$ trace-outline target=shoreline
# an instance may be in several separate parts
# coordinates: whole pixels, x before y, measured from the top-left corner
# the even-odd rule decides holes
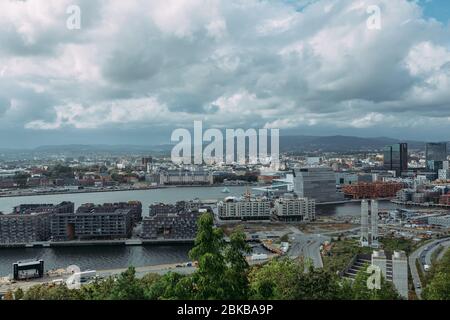
[[[400,205],[410,207],[414,207],[431,208],[435,208],[450,209],[450,205],[441,204],[431,203],[412,203],[404,202],[396,200],[391,200],[391,202],[397,205]]]
[[[52,195],[69,194],[90,193],[111,192],[138,191],[158,189],[184,188],[201,187],[238,187],[253,186],[250,184],[235,185],[229,184],[213,184],[211,185],[165,185],[153,186],[134,188],[112,189],[97,189],[99,190],[91,189],[68,190],[62,191],[34,192],[13,194],[0,194],[0,198],[24,197],[31,196]]]
[[[124,239],[120,240],[95,240],[69,241],[53,242],[49,241],[43,242],[23,243],[5,244],[0,244],[0,250],[15,249],[22,248],[26,249],[45,248],[72,247],[84,247],[107,246],[135,246],[168,245],[186,245],[194,243],[194,239]]]
[[[190,262],[167,263],[162,263],[153,265],[139,266],[134,266],[136,273],[136,277],[140,278],[151,273],[163,275],[169,272],[174,272],[182,274],[192,274],[197,268],[194,262]],[[67,279],[69,275],[56,271],[64,269],[57,269],[53,270],[46,270],[44,278],[35,279],[31,279],[27,281],[16,281],[14,282],[0,281],[0,295],[4,294],[9,290],[13,291],[19,288],[26,290],[35,285],[44,284],[51,284],[53,281],[62,279],[63,281]],[[129,266],[127,267],[108,269],[95,270],[98,277],[104,277],[115,276],[127,270]],[[279,255],[270,253],[272,254],[268,254],[267,259],[261,260],[252,260],[248,255],[246,259],[250,265],[264,264]],[[8,274],[4,276],[0,276],[0,280],[3,278],[8,277]]]

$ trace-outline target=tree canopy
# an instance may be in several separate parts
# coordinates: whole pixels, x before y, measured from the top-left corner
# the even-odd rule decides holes
[[[99,300],[184,299],[233,299],[237,300],[258,299],[313,300],[348,299],[398,299],[399,296],[390,282],[381,279],[381,290],[371,290],[367,288],[367,274],[364,270],[359,273],[354,281],[340,278],[337,274],[326,269],[316,269],[308,261],[296,260],[285,257],[275,258],[262,265],[249,266],[246,256],[250,251],[242,228],[237,228],[226,241],[220,228],[215,227],[212,214],[206,212],[198,219],[198,230],[194,245],[190,253],[190,258],[198,263],[198,267],[191,275],[185,275],[174,272],[170,272],[164,275],[148,274],[138,279],[134,268],[130,267],[120,275],[96,280],[77,289],[69,289],[64,285],[37,285],[24,292],[17,292],[8,296],[36,300],[44,299],[49,300],[74,299]]]

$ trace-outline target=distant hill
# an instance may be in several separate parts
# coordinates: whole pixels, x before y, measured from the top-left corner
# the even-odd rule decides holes
[[[365,138],[361,137],[337,135],[333,136],[313,136],[300,135],[296,136],[280,136],[280,152],[345,152],[368,151],[380,151],[384,146],[396,143],[407,142],[410,150],[425,150],[425,142],[419,141],[403,141],[386,137],[381,137]],[[173,144],[152,145],[147,146],[139,145],[114,145],[98,144],[94,145],[74,144],[69,145],[45,145],[32,149],[4,149],[0,148],[0,153],[10,154],[19,152],[22,154],[64,154],[73,156],[78,155],[98,153],[104,153],[121,155],[124,154],[160,154],[168,155],[173,147]]]
[[[72,144],[70,145],[46,145],[35,148],[31,151],[38,153],[78,153],[106,152],[119,153],[126,152],[144,152],[161,150],[166,150],[165,145],[157,146],[128,145],[107,145],[103,144],[93,145]]]
[[[388,145],[403,142],[407,142],[410,149],[424,149],[425,143],[418,141],[402,141],[395,139],[385,137],[365,138],[359,137],[335,135],[337,136],[284,136],[280,137],[280,150],[285,152],[290,151],[296,152],[307,151],[305,152],[312,151],[335,152],[342,151],[368,151],[379,150]]]

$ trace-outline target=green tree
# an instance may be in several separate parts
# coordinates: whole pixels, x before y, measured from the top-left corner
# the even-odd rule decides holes
[[[423,298],[426,300],[450,300],[450,273],[438,272],[433,278],[429,284],[425,288],[423,294]]]
[[[144,299],[144,290],[139,280],[135,276],[135,267],[129,267],[126,271],[120,274],[118,278],[117,278],[111,291],[111,298],[114,300],[140,300]]]
[[[145,288],[145,298],[151,300],[155,300],[159,299],[164,300],[168,300],[175,299],[179,298],[188,299],[192,296],[192,290],[190,297],[186,297],[184,291],[181,295],[181,289],[178,284],[186,277],[177,273],[169,272],[155,281],[149,286]]]
[[[23,299],[26,300],[77,300],[82,298],[80,294],[79,290],[72,289],[68,289],[68,288],[65,284],[55,285],[50,285],[43,284],[39,285],[36,285],[27,290],[24,295]]]
[[[25,188],[27,185],[28,178],[30,178],[30,175],[27,173],[16,173],[13,178],[15,183],[16,183],[19,188]]]
[[[226,278],[225,274],[226,268],[225,258],[223,253],[224,245],[223,232],[220,228],[215,228],[212,214],[207,213],[200,215],[198,222],[198,230],[194,247],[189,254],[192,260],[198,260],[198,269],[193,275],[193,279],[195,290],[195,299],[223,299],[227,297],[226,290]]]
[[[341,280],[337,275],[323,269],[315,269],[311,264],[308,271],[306,272],[299,273],[298,286],[296,292],[295,298],[300,300],[327,300],[342,299],[342,286],[340,282]]]
[[[294,299],[296,290],[297,290],[296,285],[298,279],[298,275],[304,268],[303,264],[298,263],[288,258],[281,258],[279,259],[274,259],[261,266],[254,267],[250,272],[249,277],[250,281],[251,297],[253,299],[261,299],[265,300],[274,299],[290,300]]]
[[[74,172],[73,168],[59,164],[58,164],[53,167],[49,168],[49,170],[43,174],[49,178],[52,179],[55,179],[74,178]]]
[[[197,223],[198,225],[198,229],[193,249],[189,253],[191,259],[195,260],[199,260],[201,256],[207,254],[222,255],[222,250],[224,246],[223,232],[222,229],[214,227],[214,221],[212,213],[203,213],[199,218]]]
[[[228,268],[226,272],[226,276],[228,284],[227,297],[229,299],[236,299],[240,300],[247,299],[249,294],[249,283],[248,279],[249,265],[244,254],[247,254],[251,252],[251,248],[246,242],[246,238],[245,234],[241,228],[239,228],[230,235],[230,242],[225,251],[225,259],[228,264]]]
[[[422,297],[427,300],[450,300],[450,250],[447,250],[441,260],[435,264],[430,272],[428,284],[423,291]]]
[[[80,290],[80,295],[82,299],[91,300],[108,300],[112,299],[111,294],[115,285],[115,280],[113,277],[109,277],[105,279],[97,279],[91,283],[82,286]]]
[[[253,269],[250,274],[252,299],[274,299],[297,300],[320,300],[345,299],[343,289],[349,286],[344,287],[342,281],[337,275],[322,269],[315,269],[312,264],[302,260],[297,261],[286,258],[279,258],[271,261],[263,266]]]
[[[19,288],[14,292],[15,300],[19,300],[23,299],[24,295],[24,293],[22,289],[20,288]]]

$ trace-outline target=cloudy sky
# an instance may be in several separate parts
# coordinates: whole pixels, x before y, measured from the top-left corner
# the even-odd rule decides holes
[[[111,0],[0,0],[0,147],[31,147],[40,145],[73,143],[144,144],[168,143],[173,128],[192,127],[194,120],[203,120],[205,127],[234,128],[280,128],[282,134],[385,136],[403,139],[450,140],[450,2],[446,0],[288,0],[282,1],[248,0]],[[67,9],[76,4],[81,10],[81,29],[67,29],[67,20],[73,17]],[[380,29],[373,28],[373,11],[367,11],[372,4],[380,8]]]

